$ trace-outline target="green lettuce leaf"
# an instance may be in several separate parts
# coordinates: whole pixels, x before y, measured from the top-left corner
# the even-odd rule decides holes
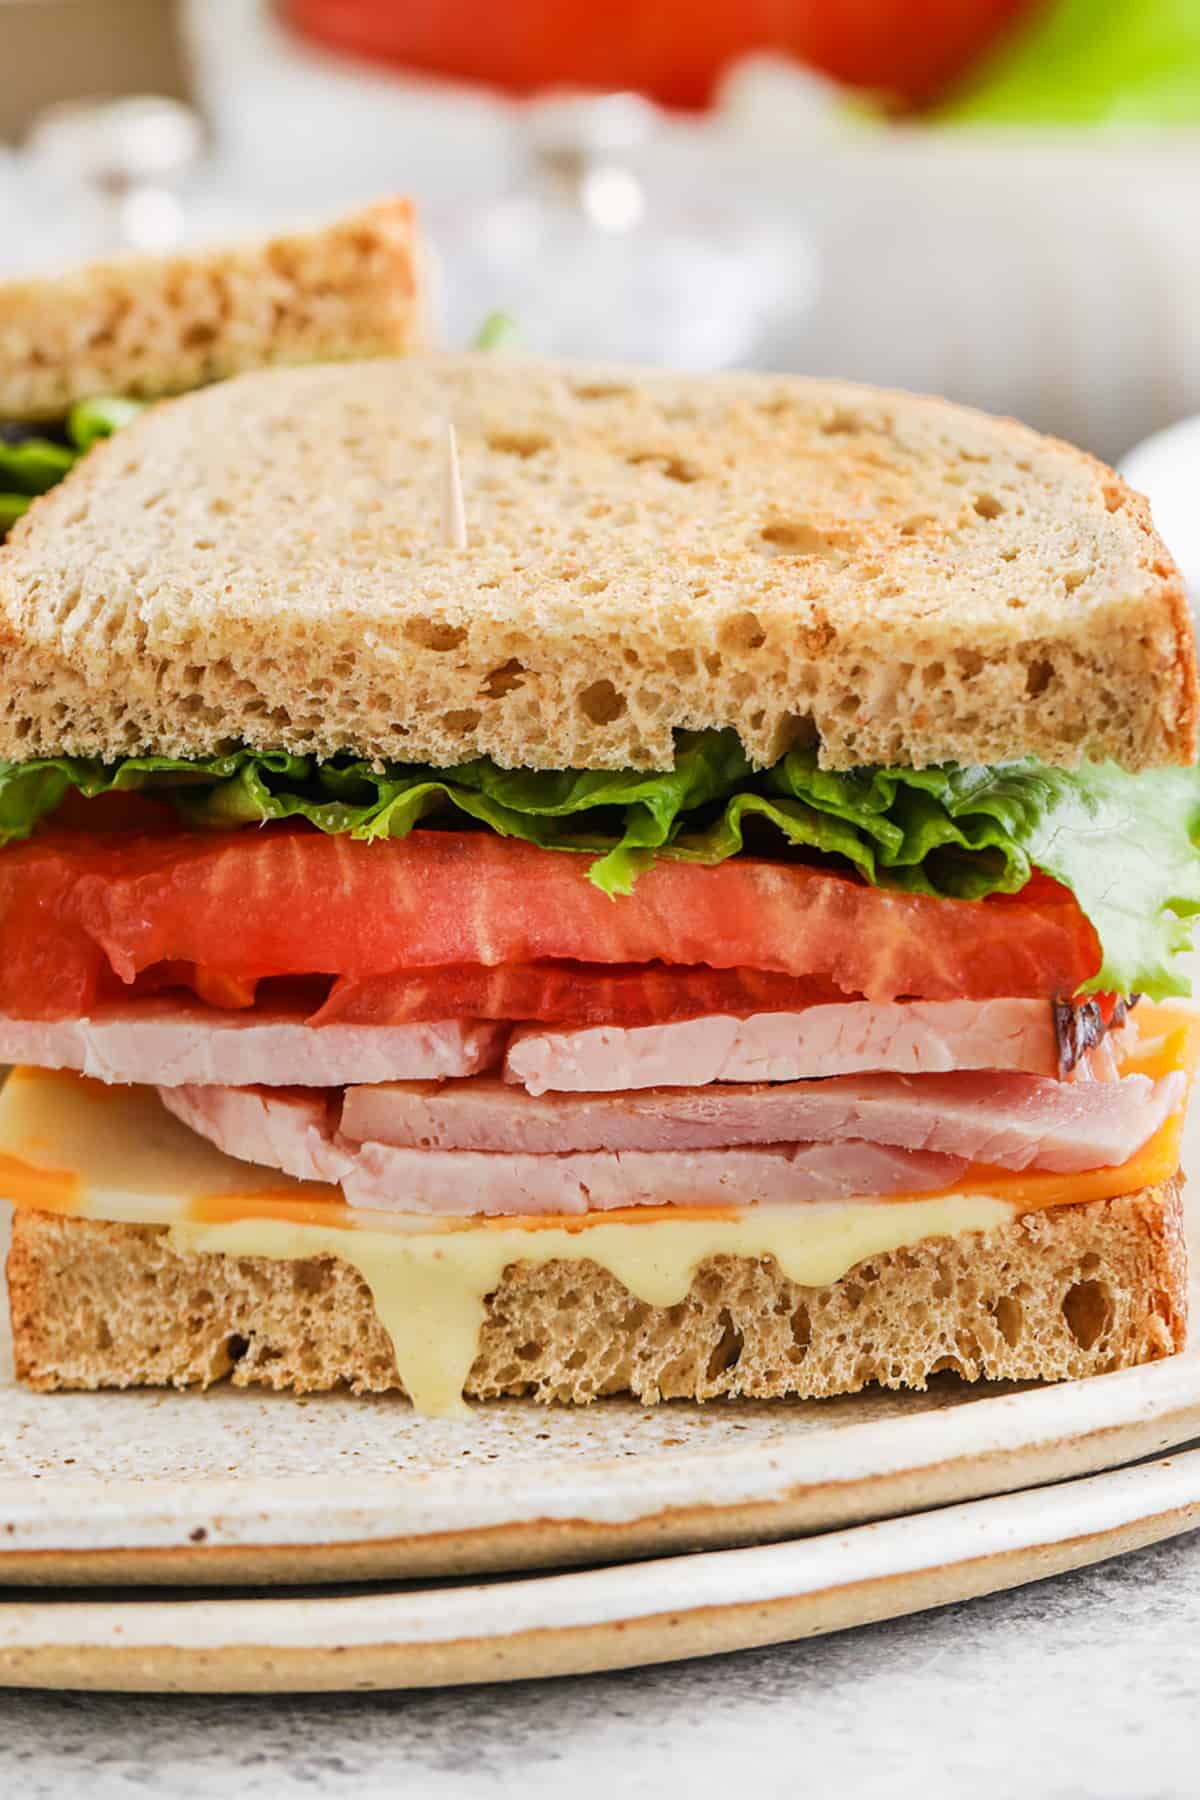
[[[464,820],[543,847],[592,855],[591,880],[612,897],[628,893],[642,870],[658,856],[714,865],[751,846],[757,854],[813,853],[849,864],[869,883],[957,900],[1018,891],[1038,869],[1069,887],[1100,937],[1104,963],[1086,991],[1145,992],[1156,998],[1190,991],[1175,962],[1189,944],[1191,920],[1200,910],[1200,770],[1170,769],[1131,775],[1110,763],[1060,771],[1031,760],[995,767],[821,771],[812,750],[794,750],[766,773],[754,773],[732,732],[679,734],[675,769],[665,772],[506,771],[484,758],[443,770],[396,764],[375,771],[366,762],[239,750],[200,763],[148,755],[109,766],[68,756],[0,766],[0,842],[24,838],[74,790],[87,797],[115,790],[159,791],[194,829],[227,828],[301,817],[320,830],[366,840],[404,836],[423,820],[450,828]]]
[[[858,852],[841,849],[871,882],[965,899],[1019,890],[1037,868],[1070,888],[1100,937],[1104,963],[1086,991],[1144,992],[1154,998],[1190,992],[1190,984],[1172,963],[1191,943],[1191,920],[1200,909],[1200,770],[1170,768],[1130,774],[1111,762],[1066,771],[1029,760],[1003,766],[910,770],[820,771],[811,752],[793,752],[769,773],[769,785],[850,826],[859,838]]]
[[[628,893],[639,870],[674,839],[685,817],[730,794],[752,774],[735,734],[709,732],[679,736],[675,768],[667,773],[501,770],[486,757],[445,770],[394,764],[379,772],[363,761],[314,762],[311,758],[243,750],[200,762],[152,756],[130,758],[112,766],[71,756],[0,765],[0,843],[24,837],[74,789],[88,798],[110,791],[158,791],[168,796],[189,824],[197,828],[226,828],[300,817],[322,830],[367,839],[403,836],[430,813],[461,814],[499,833],[547,847],[593,853],[592,878],[609,894]]]
[[[141,402],[107,396],[79,402],[72,408],[64,424],[61,440],[38,434],[37,428],[23,425],[5,426],[0,437],[0,539],[28,507],[31,499],[53,488],[97,441],[113,434],[144,409]]]

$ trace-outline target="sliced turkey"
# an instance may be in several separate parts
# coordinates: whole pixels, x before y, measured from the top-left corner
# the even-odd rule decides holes
[[[538,1096],[549,1091],[593,1093],[656,1087],[698,1087],[721,1082],[788,1082],[870,1070],[912,1074],[983,1068],[1055,1076],[1059,1067],[1052,1012],[1043,999],[877,1004],[865,1001],[812,1006],[797,1012],[764,1013],[745,1018],[725,1015],[630,1029],[600,1027],[572,1032],[524,1026],[513,1033],[505,1062],[505,1078]]]
[[[86,1018],[31,1022],[0,1014],[0,1062],[79,1070],[102,1081],[170,1086],[185,1084],[340,1087],[354,1081],[416,1080],[468,1076],[498,1064],[507,1032],[503,1026],[469,1020],[398,1026],[307,1026],[297,1016],[218,1012],[202,1006],[181,1006],[175,998],[152,998],[118,1004]]]
[[[487,1075],[463,1082],[358,1086],[347,1089],[341,1115],[341,1140],[424,1149],[529,1153],[689,1150],[779,1143],[857,1139],[960,1156],[1014,1170],[1036,1167],[1062,1173],[1120,1164],[1135,1153],[1183,1101],[1187,1079],[1178,1071],[1156,1082],[1139,1074],[1108,1082],[1069,1083],[1015,1073],[961,1072],[942,1075],[859,1075],[776,1085],[747,1084],[595,1094],[550,1094],[534,1097]]]

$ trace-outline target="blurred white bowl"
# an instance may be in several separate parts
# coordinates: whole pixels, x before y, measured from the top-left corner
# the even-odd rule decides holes
[[[1132,486],[1149,497],[1156,527],[1177,561],[1191,597],[1194,611],[1200,608],[1200,416],[1192,416],[1148,437],[1124,458],[1119,469]]]

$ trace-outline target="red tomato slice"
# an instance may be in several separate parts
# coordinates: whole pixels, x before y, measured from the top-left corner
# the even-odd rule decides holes
[[[817,1003],[844,1000],[847,996],[830,981],[740,969],[677,967],[660,963],[626,967],[563,963],[489,967],[474,965],[402,972],[359,980],[340,977],[312,1023],[397,1025],[457,1017],[580,1027],[595,1025],[629,1027],[685,1020],[719,1012],[746,1015],[767,1010],[791,1010]]]
[[[168,962],[155,965],[139,974],[133,986],[133,995],[138,996],[183,988],[190,991],[207,1005],[225,1010],[244,1010],[255,1006],[258,985],[256,981],[233,977],[198,964],[182,962]],[[121,998],[121,984],[114,982],[102,983],[100,998]]]
[[[362,978],[418,968],[566,961],[611,964],[663,962],[816,977],[870,1000],[1068,994],[1096,970],[1101,959],[1096,935],[1067,890],[1041,879],[1018,895],[970,903],[885,891],[815,868],[739,857],[713,868],[661,861],[641,876],[631,897],[610,899],[588,880],[586,858],[479,833],[415,831],[407,839],[370,844],[287,826],[252,832],[96,838],[50,831],[0,855],[0,1009],[31,1018],[79,1014],[93,1004],[106,969],[131,984],[140,972],[164,961],[201,964],[212,982],[316,974]]]

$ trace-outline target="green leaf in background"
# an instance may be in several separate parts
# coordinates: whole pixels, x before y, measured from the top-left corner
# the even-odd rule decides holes
[[[28,495],[0,491],[0,539],[7,531],[28,508],[30,501]]]
[[[591,854],[590,878],[610,896],[624,895],[656,856],[715,865],[742,851],[751,828],[755,854],[776,854],[785,847],[844,859],[872,884],[963,901],[1018,891],[1038,869],[1069,887],[1100,937],[1104,963],[1086,989],[1165,996],[1190,991],[1174,963],[1190,942],[1190,921],[1200,908],[1200,770],[1168,769],[1132,775],[1111,763],[1061,771],[1030,760],[993,767],[821,771],[812,750],[794,750],[766,773],[753,772],[733,732],[680,733],[673,771],[504,771],[485,758],[442,770],[412,765],[389,766],[242,750],[200,762],[145,755],[110,766],[68,756],[0,766],[0,843],[26,837],[74,789],[87,798],[117,789],[161,792],[194,829],[222,829],[300,817],[321,830],[367,840],[404,836],[424,819],[451,826],[467,817],[487,829],[547,848]]]
[[[934,120],[977,125],[1173,125],[1200,122],[1200,7],[1195,0],[1053,0],[1035,7],[963,89],[929,114]]]
[[[479,329],[472,347],[480,351],[495,351],[515,348],[520,336],[518,324],[511,316],[500,310],[487,315]]]
[[[134,419],[144,408],[144,403],[116,396],[101,396],[75,403],[68,416],[66,426],[68,436],[82,455],[99,440],[110,436]]]
[[[66,446],[35,435],[14,443],[0,440],[0,489],[29,497],[42,494],[62,479],[78,459],[78,452]]]
[[[144,409],[142,403],[115,397],[98,397],[75,404],[65,423],[66,443],[37,435],[35,430],[18,424],[10,436],[0,435],[0,540],[27,508],[30,499],[55,487],[96,442],[113,434]]]

